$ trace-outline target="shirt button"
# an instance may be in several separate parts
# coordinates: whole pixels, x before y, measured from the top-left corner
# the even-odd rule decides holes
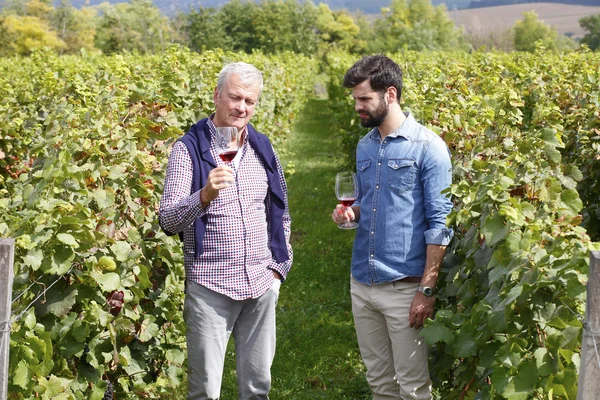
[[[371,254],[371,258],[375,257],[373,256],[375,255]]]
[[[381,164],[379,161],[378,165],[380,166]]]
[[[376,188],[379,189],[379,185],[376,185]]]
[[[373,209],[373,212],[376,212],[376,209]]]
[[[372,231],[371,234],[372,235],[375,233]]]

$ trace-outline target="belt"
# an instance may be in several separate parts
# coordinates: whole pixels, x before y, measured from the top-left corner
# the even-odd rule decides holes
[[[401,279],[400,281],[408,283],[420,283],[422,278],[422,277],[411,276]]]

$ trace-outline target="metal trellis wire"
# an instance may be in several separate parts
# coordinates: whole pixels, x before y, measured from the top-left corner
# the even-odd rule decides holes
[[[27,306],[14,320],[14,322],[19,321],[22,317],[34,304],[38,299],[46,294],[50,288],[54,285],[61,279],[63,279],[70,274],[74,267],[71,267],[65,274],[60,276],[53,282],[38,294]],[[26,289],[13,300],[13,304],[17,300],[35,284],[38,283],[37,280]],[[10,330],[10,325],[7,329]]]

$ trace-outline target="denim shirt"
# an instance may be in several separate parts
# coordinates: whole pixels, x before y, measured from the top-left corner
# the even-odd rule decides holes
[[[452,175],[449,149],[440,137],[417,122],[411,114],[406,113],[407,118],[397,130],[382,140],[377,127],[362,138],[357,147],[357,177],[360,193],[353,206],[360,206],[360,216],[356,233],[352,259],[352,276],[361,283],[371,285],[395,281],[410,276],[423,276],[427,244],[448,245],[453,235],[452,230],[446,227],[446,218],[452,207],[452,202],[442,191],[451,185]]]

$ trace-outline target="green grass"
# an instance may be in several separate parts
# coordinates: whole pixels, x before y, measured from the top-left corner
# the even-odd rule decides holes
[[[292,217],[292,243],[294,250],[294,263],[287,280],[281,287],[277,318],[278,339],[276,356],[272,370],[273,383],[270,399],[295,400],[335,399],[360,400],[370,398],[353,326],[349,289],[351,251],[354,232],[341,230],[331,221],[330,215],[337,202],[334,191],[335,174],[342,168],[340,147],[329,130],[328,121],[330,117],[325,100],[313,100],[308,103],[287,144],[283,163],[293,162],[295,172],[287,179],[289,194],[289,204]],[[233,340],[228,349],[223,379],[222,400],[237,399]],[[185,387],[181,387],[179,399],[185,398]]]
[[[282,287],[278,313],[278,345],[276,357],[272,370],[274,380],[271,398],[279,399],[366,399],[369,393],[357,344],[352,318],[349,289],[351,251],[354,232],[341,230],[332,222],[330,215],[337,202],[334,189],[335,175],[340,170],[342,158],[339,145],[329,129],[328,121],[330,117],[325,100],[312,100],[307,106],[289,141],[286,146],[294,163],[295,173],[288,179],[290,212],[292,216],[292,231],[294,254],[294,264],[287,281]]]

